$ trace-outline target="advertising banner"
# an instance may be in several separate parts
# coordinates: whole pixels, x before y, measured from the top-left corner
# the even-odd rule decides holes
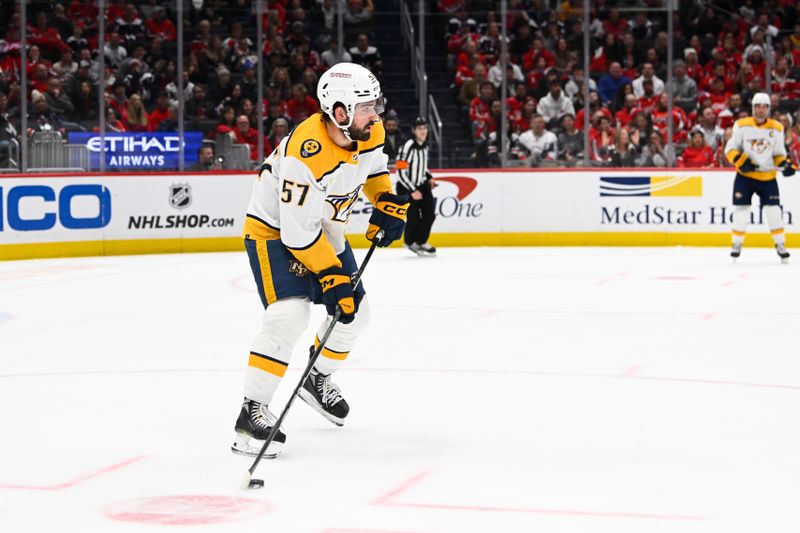
[[[180,139],[177,132],[154,132],[150,133],[110,132],[104,136],[106,169],[138,170],[143,169],[168,170],[177,170],[179,166]],[[99,170],[99,160],[102,150],[100,134],[93,132],[68,132],[68,143],[87,146],[91,159],[91,168]],[[184,136],[184,163],[186,167],[197,161],[197,153],[202,143],[202,132],[187,131]]]
[[[139,240],[238,237],[241,233],[254,174],[206,175],[185,174],[181,175],[127,175],[24,178],[0,178],[0,244],[44,243],[86,241]]]
[[[431,239],[435,245],[728,245],[731,226],[733,172],[725,170],[624,171],[599,169],[536,171],[433,171],[438,187],[434,188],[436,218]],[[0,259],[57,255],[85,255],[93,253],[133,253],[202,250],[241,249],[241,234],[255,176],[253,172],[237,173],[214,173],[94,174],[71,176],[0,176]],[[790,246],[795,246],[800,205],[800,179],[779,178],[784,222]],[[348,235],[355,246],[367,244],[363,236],[373,207],[359,197],[349,218]],[[769,245],[768,230],[755,197],[748,234],[749,244]],[[63,243],[58,247],[43,246],[52,243]]]

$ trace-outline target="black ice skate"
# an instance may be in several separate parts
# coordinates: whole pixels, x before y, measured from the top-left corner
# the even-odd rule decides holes
[[[733,245],[730,255],[733,259],[734,263],[739,258],[741,254],[742,246],[741,244],[737,245]]]
[[[429,257],[436,257],[436,248],[427,242],[422,244],[418,245],[422,253],[421,255]]]
[[[311,373],[303,385],[299,392],[299,396],[310,406],[334,424],[338,426],[344,426],[344,420],[347,416],[349,412],[349,406],[342,396],[338,387],[330,379],[330,375],[324,375],[313,369]],[[311,350],[312,354],[314,349],[312,346]]]
[[[778,254],[783,264],[787,264],[790,256],[789,252],[786,249],[784,244],[776,244],[775,246],[777,254]]]
[[[277,419],[268,409],[266,405],[245,398],[238,418],[235,425],[236,437],[231,449],[235,453],[248,456],[257,456]],[[265,458],[274,458],[279,455],[286,440],[285,434],[279,429],[263,456]]]

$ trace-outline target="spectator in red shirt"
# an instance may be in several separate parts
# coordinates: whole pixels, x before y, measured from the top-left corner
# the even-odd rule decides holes
[[[42,93],[46,92],[48,87],[48,82],[50,78],[50,74],[48,69],[46,65],[39,63],[36,67],[34,75],[30,82],[33,90],[34,89]]]
[[[246,144],[250,146],[250,161],[257,161],[259,157],[258,150],[258,132],[251,127],[249,118],[245,115],[240,115],[236,120],[236,129],[234,130],[235,142],[241,144]]]
[[[235,136],[234,131],[236,127],[235,121],[236,117],[234,108],[230,106],[225,106],[220,114],[220,119],[214,130],[210,133],[209,137],[215,139],[223,135],[230,135],[233,139]]]
[[[649,113],[654,108],[658,101],[659,97],[654,91],[654,84],[652,80],[643,80],[642,86],[644,93],[638,100],[638,107],[644,111]]]
[[[772,73],[772,92],[780,95],[784,99],[793,99],[797,98],[800,91],[800,86],[790,70],[788,61],[786,57],[782,57],[777,60],[775,68]]]
[[[609,9],[608,17],[602,25],[605,34],[613,34],[618,37],[630,28],[626,19],[620,17],[619,11],[615,8]]]
[[[63,51],[71,49],[62,39],[57,29],[50,25],[46,13],[41,10],[36,16],[35,26],[29,28],[28,43],[38,45],[44,54],[50,56],[60,56]]]
[[[287,103],[289,115],[293,123],[298,124],[303,120],[318,111],[319,107],[315,99],[308,96],[305,86],[301,83],[296,83],[292,88],[292,98]]]
[[[165,41],[176,41],[176,29],[173,23],[165,15],[165,10],[163,6],[156,6],[151,17],[145,21],[145,26],[147,30],[147,36],[151,39],[156,36],[160,37]]]
[[[149,131],[157,131],[160,123],[170,118],[169,115],[169,98],[166,91],[160,91],[156,98],[156,106],[150,114],[149,117]]]
[[[698,167],[707,168],[715,166],[714,156],[714,152],[705,142],[705,138],[703,132],[697,128],[691,131],[691,139],[690,144],[677,159],[677,165],[679,168],[694,167]]]
[[[146,132],[150,131],[150,126],[149,117],[143,106],[141,96],[137,93],[135,93],[128,99],[128,103],[123,112],[122,121],[128,131],[135,132]]]
[[[629,124],[635,115],[640,109],[636,107],[637,99],[632,93],[625,95],[624,102],[624,106],[615,114],[616,122],[618,127],[626,128]]]
[[[522,67],[525,72],[530,71],[536,67],[539,57],[543,57],[545,60],[545,67],[553,67],[555,63],[555,58],[552,53],[547,50],[542,39],[537,37],[533,41],[533,46],[522,57]]]
[[[717,115],[726,108],[730,97],[731,93],[725,90],[725,86],[723,78],[717,77],[711,81],[711,89],[709,96],[711,100],[712,108]]]
[[[488,81],[483,81],[479,88],[479,96],[475,97],[470,104],[469,113],[470,120],[474,128],[479,123],[488,121],[490,116],[491,103],[494,93],[494,85]]]
[[[110,94],[107,100],[108,105],[114,108],[119,118],[123,115],[123,109],[127,107],[127,103],[126,87],[125,83],[120,80],[118,80],[113,83]]]
[[[600,100],[599,93],[595,90],[589,90],[589,98],[590,118],[596,117],[596,114],[599,113],[607,117],[612,124],[614,120],[613,113],[606,107],[600,105]],[[585,119],[584,106],[581,101],[576,107],[578,111],[575,118],[576,127],[583,132]],[[590,122],[590,133],[594,128]]]
[[[67,15],[74,23],[83,22],[85,26],[95,26],[99,11],[95,0],[72,0],[67,8]]]
[[[702,67],[698,61],[698,52],[693,48],[686,48],[684,51],[684,55],[686,74],[689,77],[699,84],[703,73]]]
[[[658,130],[663,138],[667,138],[668,122],[668,96],[665,92],[660,96],[656,106],[651,113],[651,119],[653,128]],[[686,139],[686,130],[687,118],[685,113],[680,107],[673,105],[672,113],[673,117],[673,143],[683,143]]]
[[[40,65],[44,65],[46,71],[48,72],[52,66],[51,62],[41,57],[41,53],[39,47],[34,45],[29,48],[27,59],[27,73],[29,77],[36,75],[37,67]]]

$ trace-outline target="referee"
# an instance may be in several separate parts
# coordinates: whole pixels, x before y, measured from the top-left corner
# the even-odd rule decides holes
[[[405,142],[398,152],[396,164],[398,174],[397,195],[410,195],[410,205],[408,209],[404,240],[407,247],[420,256],[435,256],[437,250],[427,242],[435,216],[434,201],[432,190],[436,185],[434,180],[428,169],[428,147],[427,143],[428,127],[426,119],[418,116],[414,121],[412,127],[412,138]]]

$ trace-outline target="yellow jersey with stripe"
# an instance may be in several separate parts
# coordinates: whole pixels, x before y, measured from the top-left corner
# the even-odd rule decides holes
[[[297,126],[264,161],[259,170],[248,209],[244,230],[245,238],[260,240],[278,239],[311,271],[317,273],[328,268],[342,265],[336,255],[345,250],[345,228],[360,191],[374,204],[381,193],[393,191],[386,163],[388,159],[383,150],[385,133],[382,122],[373,123],[369,140],[355,142],[348,150],[337,145],[329,138],[323,116],[318,113],[308,118]]]
[[[783,126],[780,122],[769,118],[762,124],[757,124],[754,117],[748,117],[737,120],[734,124],[732,136],[725,146],[725,156],[738,170],[748,158],[756,168],[756,171],[744,172],[739,170],[740,174],[750,178],[762,181],[767,181],[775,179],[777,169],[788,159],[784,143],[784,135]]]

